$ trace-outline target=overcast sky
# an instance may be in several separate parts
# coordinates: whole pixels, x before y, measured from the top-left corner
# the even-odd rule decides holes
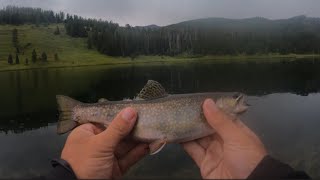
[[[320,0],[0,0],[0,8],[4,7],[8,5],[12,5],[34,7],[39,7],[56,11],[62,11],[87,17],[100,18],[106,20],[111,20],[122,25],[129,24],[134,26],[137,25],[151,25],[149,24],[166,25],[171,24],[187,20],[210,17],[242,18],[255,17],[257,16],[264,17],[271,19],[278,19],[287,18],[299,15],[305,15],[313,17],[320,17]]]

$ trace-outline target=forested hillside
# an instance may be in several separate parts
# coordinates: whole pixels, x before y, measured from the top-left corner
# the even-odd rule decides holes
[[[232,55],[247,54],[245,55],[274,53],[287,54],[294,53],[298,54],[313,53],[320,53],[320,18],[311,18],[304,16],[299,16],[288,19],[278,20],[270,20],[263,18],[254,18],[235,20],[236,19],[213,18],[203,19],[188,21],[163,27],[144,27],[132,27],[129,25],[122,27],[117,24],[110,22],[87,19],[83,19],[76,16],[68,16],[66,20],[66,29],[68,34],[75,37],[81,36],[88,37],[88,48],[95,48],[101,53],[118,56],[138,55],[140,54],[157,55],[161,54],[170,55],[175,55],[183,53],[206,55]]]
[[[56,13],[52,11],[47,10],[43,10],[40,8],[19,7],[11,6],[7,6],[7,7],[0,10],[0,24],[6,24],[19,25],[28,23],[35,24],[40,24],[47,23],[45,24],[54,23],[61,23],[64,21],[65,17],[65,13],[62,12]]]
[[[88,43],[89,47],[94,46],[102,53],[116,55],[147,54],[157,54],[176,55],[182,53],[199,54],[206,55],[210,54],[217,55],[259,54],[276,53],[285,54],[294,53],[298,54],[311,53],[320,53],[320,18],[309,18],[304,16],[300,16],[284,20],[270,20],[262,18],[256,18],[237,20],[218,18],[213,18],[190,21],[159,28],[137,28],[129,26],[123,27],[119,27],[109,23],[103,27],[99,26],[99,22],[88,25]],[[66,20],[67,25],[72,25],[76,20],[72,18]],[[74,34],[67,29],[70,35]]]
[[[203,55],[240,55],[267,54],[271,53],[288,54],[292,53],[299,54],[320,54],[320,18],[312,18],[304,16],[299,16],[287,19],[277,20],[271,20],[263,18],[235,19],[215,18],[201,19],[189,21],[162,27],[155,26],[155,25],[143,27],[121,26],[114,22],[83,18],[75,15],[65,14],[63,12],[57,13],[31,8],[8,7],[0,11],[0,24],[49,23],[64,23],[67,34],[73,37],[87,37],[87,49],[95,49],[101,53],[113,56],[130,56],[134,57],[138,55],[176,55],[180,54]]]

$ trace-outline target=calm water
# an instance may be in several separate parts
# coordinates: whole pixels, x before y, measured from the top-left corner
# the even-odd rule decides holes
[[[121,66],[114,68],[106,66],[92,67],[0,72],[0,140],[1,144],[0,153],[0,178],[17,177],[29,177],[46,173],[50,168],[50,159],[59,156],[67,135],[59,136],[55,134],[57,117],[55,94],[61,94],[68,95],[84,102],[95,102],[102,97],[112,100],[119,100],[136,95],[149,78],[162,83],[169,93],[184,93],[218,91],[240,91],[249,95],[248,103],[252,105],[247,113],[242,117],[243,121],[259,135],[270,153],[275,157],[299,169],[304,170],[314,177],[320,177],[320,93],[320,61],[306,60],[302,62],[280,63],[261,63],[223,64],[197,63],[173,65],[135,66]],[[169,145],[160,153],[154,156],[149,156],[132,168],[127,177],[199,177],[199,171],[193,162],[178,145]]]

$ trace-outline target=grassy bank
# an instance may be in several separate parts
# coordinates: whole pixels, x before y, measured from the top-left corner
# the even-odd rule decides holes
[[[72,38],[65,33],[64,26],[61,24],[53,24],[46,26],[24,25],[20,26],[4,25],[0,25],[0,71],[40,68],[74,67],[79,66],[108,65],[130,64],[163,63],[181,63],[199,61],[213,61],[218,63],[225,62],[236,62],[259,61],[270,61],[268,62],[283,60],[291,61],[296,59],[309,58],[319,58],[319,55],[298,55],[294,54],[284,55],[275,54],[265,55],[255,55],[247,56],[243,55],[231,56],[197,56],[181,55],[173,57],[165,56],[139,56],[134,59],[127,57],[113,57],[104,55],[99,53],[95,50],[91,50],[87,49],[85,38]],[[14,28],[18,29],[18,40],[21,51],[19,54],[20,64],[9,65],[7,61],[9,53],[12,53],[14,62],[16,52],[12,42],[12,31]],[[48,62],[41,62],[39,59],[37,63],[31,63],[31,55],[34,48],[36,51],[39,58],[42,52],[46,52],[48,58]],[[54,35],[54,32],[57,26],[59,27],[61,34],[59,35]],[[57,62],[54,58],[54,53],[58,54],[59,59]],[[27,66],[24,62],[27,57],[30,63]]]
[[[107,57],[99,59],[94,59],[86,61],[71,61],[73,62],[66,61],[50,62],[44,63],[40,62],[35,64],[31,63],[27,65],[23,63],[16,65],[10,65],[5,62],[0,62],[0,71],[24,70],[31,69],[52,68],[75,67],[89,66],[108,65],[114,66],[123,65],[133,64],[137,65],[158,64],[167,64],[186,63],[190,62],[209,63],[238,63],[253,62],[257,63],[268,62],[289,62],[297,60],[306,59],[312,59],[319,60],[320,56],[318,55],[302,55],[270,56],[262,55],[264,56],[205,56],[196,58],[190,57],[172,57],[148,56],[141,56],[133,60],[129,58]]]

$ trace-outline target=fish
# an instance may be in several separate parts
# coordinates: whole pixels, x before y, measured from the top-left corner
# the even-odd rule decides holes
[[[246,112],[249,106],[245,101],[245,94],[237,92],[214,92],[200,93],[178,94],[168,94],[163,86],[159,82],[152,80],[148,80],[146,84],[134,99],[126,99],[119,101],[110,101],[104,98],[99,99],[97,103],[84,103],[63,95],[56,95],[59,113],[59,119],[57,125],[57,133],[61,134],[69,132],[79,125],[87,123],[95,123],[107,127],[121,110],[127,107],[132,107],[137,111],[138,117],[135,125],[130,135],[133,140],[146,143],[149,143],[150,154],[155,154],[161,151],[166,144],[171,143],[180,143],[189,141],[204,137],[214,133],[214,129],[209,125],[204,116],[202,106],[205,99],[210,98],[216,102],[217,107],[223,111],[233,119]]]

